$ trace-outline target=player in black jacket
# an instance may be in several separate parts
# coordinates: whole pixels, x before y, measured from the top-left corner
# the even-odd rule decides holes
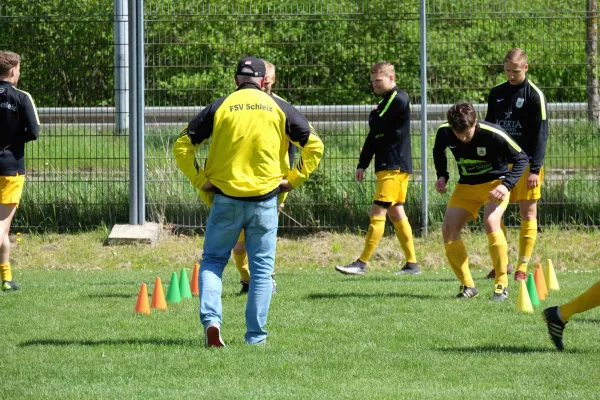
[[[459,174],[459,180],[448,204],[442,228],[446,254],[453,270],[461,282],[460,292],[457,298],[470,298],[478,295],[468,264],[468,257],[465,246],[461,238],[461,230],[468,221],[477,219],[479,209],[484,203],[484,225],[488,239],[489,251],[496,273],[492,301],[504,301],[508,296],[508,282],[506,269],[508,264],[507,243],[503,232],[500,227],[503,214],[509,201],[509,192],[515,185],[527,166],[528,158],[521,148],[499,126],[483,122],[478,123],[475,108],[469,103],[460,103],[450,108],[447,114],[448,123],[440,125],[436,135],[433,155],[437,177],[435,188],[440,193],[446,193],[446,187],[449,177],[447,166],[446,148],[449,148],[457,162]]]
[[[410,102],[407,94],[396,87],[394,66],[388,62],[380,62],[371,67],[371,81],[375,93],[383,97],[377,108],[369,116],[369,132],[360,155],[355,177],[358,182],[363,182],[365,170],[374,156],[377,181],[376,191],[370,215],[370,223],[363,252],[357,260],[345,266],[336,266],[335,269],[341,273],[353,275],[363,275],[367,264],[384,232],[386,218],[388,214],[396,230],[396,234],[406,258],[406,263],[399,273],[419,274],[420,270],[417,264],[412,235],[412,230],[403,207],[406,197],[409,179],[412,172],[412,162],[410,138]]]
[[[29,94],[16,88],[20,75],[20,55],[7,51],[0,51],[0,242],[0,271],[2,283],[1,290],[8,291],[19,290],[13,279],[10,264],[10,244],[8,235],[13,217],[20,200],[24,184],[25,173],[24,162],[24,143],[37,139],[39,132],[39,120],[33,100]]]
[[[517,270],[514,276],[515,280],[527,280],[527,266],[532,254],[537,234],[537,203],[541,196],[541,187],[544,173],[543,166],[548,134],[547,105],[542,91],[525,77],[528,69],[527,54],[522,49],[514,48],[507,53],[504,59],[504,69],[507,81],[491,89],[488,100],[488,108],[485,120],[501,126],[524,151],[529,157],[529,165],[510,195],[510,202],[519,202],[521,219],[519,254]],[[493,269],[487,278],[494,278],[495,271]],[[506,229],[503,223],[502,228],[506,235]]]

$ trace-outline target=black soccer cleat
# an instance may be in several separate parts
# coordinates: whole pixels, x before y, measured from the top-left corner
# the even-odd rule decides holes
[[[558,306],[553,307],[547,308],[543,311],[543,315],[547,325],[549,337],[555,346],[559,351],[564,351],[563,336],[563,331],[567,323],[562,321],[558,314]]]
[[[477,297],[479,293],[477,288],[475,287],[470,287],[463,285],[460,286],[460,291],[456,298],[461,299],[465,299]]]
[[[4,291],[15,291],[19,290],[19,288],[15,281],[3,281],[2,284],[1,289]]]
[[[508,297],[508,288],[499,284],[495,286],[494,293],[492,296],[490,300],[494,301],[495,302],[500,302],[504,301],[509,298]]]
[[[238,295],[247,295],[249,291],[249,283],[246,282],[242,280],[241,279],[240,283],[242,286],[240,292],[239,291]]]
[[[398,272],[395,274],[405,274],[416,275],[421,274],[421,270],[419,268],[417,263],[415,263],[407,262],[403,268]]]

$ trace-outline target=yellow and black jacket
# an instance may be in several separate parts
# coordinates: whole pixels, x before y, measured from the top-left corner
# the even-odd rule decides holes
[[[498,126],[484,122],[479,122],[472,140],[468,143],[464,143],[458,139],[447,122],[438,127],[433,150],[433,156],[437,178],[444,177],[448,182],[449,176],[447,165],[446,148],[449,148],[457,162],[459,174],[459,183],[472,185],[490,182],[498,179],[502,180],[502,184],[510,190],[514,187],[525,170],[528,163],[528,158],[524,151],[513,141],[509,135]],[[507,164],[513,164],[512,169]]]
[[[410,135],[410,103],[408,95],[396,86],[391,91],[384,95],[377,108],[370,113],[369,120],[369,126],[370,130],[361,151],[357,168],[366,169],[375,155],[375,171],[390,170],[400,170],[406,173],[412,173],[412,161]]]
[[[201,197],[209,206],[210,198],[199,189],[209,180],[216,188],[215,192],[237,199],[255,201],[268,199],[278,194],[280,181],[285,177],[294,188],[300,186],[318,166],[323,152],[323,144],[306,119],[292,106],[279,98],[270,96],[262,91],[257,85],[247,83],[239,86],[235,92],[210,104],[197,115],[182,132],[174,146],[173,152],[179,168],[190,180],[193,186],[200,190]],[[195,159],[194,154],[199,145],[211,137],[210,147],[204,170],[199,166]],[[288,148],[290,141],[303,150],[302,155],[295,168],[290,170]]]

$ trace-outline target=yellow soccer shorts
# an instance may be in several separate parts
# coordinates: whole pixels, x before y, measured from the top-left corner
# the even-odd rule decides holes
[[[20,201],[24,185],[25,179],[25,175],[18,175],[16,176],[0,176],[0,204],[14,204],[18,205]]]
[[[492,190],[502,183],[501,179],[476,185],[462,184],[457,184],[449,202],[447,207],[455,207],[463,209],[469,212],[472,216],[472,220],[477,220],[479,210],[482,205],[489,203],[489,195]],[[503,201],[499,205],[506,209],[509,203],[509,196],[507,195]]]
[[[376,173],[377,180],[376,189],[373,201],[377,203],[389,203],[390,205],[401,204],[405,203],[407,192],[409,179],[411,174],[402,172],[399,170],[383,170]]]
[[[539,183],[537,187],[533,189],[527,189],[527,181],[530,171],[530,165],[529,165],[515,186],[510,193],[510,202],[516,202],[524,200],[539,200],[541,197],[541,188],[543,180],[544,174],[543,166],[539,172]]]

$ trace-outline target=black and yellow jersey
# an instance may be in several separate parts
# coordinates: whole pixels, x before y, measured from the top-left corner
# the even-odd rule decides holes
[[[450,149],[457,163],[459,174],[459,183],[472,185],[484,183],[499,179],[510,190],[514,187],[525,170],[528,163],[528,157],[516,142],[504,131],[499,126],[485,122],[479,122],[472,140],[468,143],[464,143],[458,139],[448,123],[441,124],[437,130],[433,152],[433,156],[437,178],[444,177],[449,181],[449,174],[447,168],[446,148]],[[508,168],[511,163],[513,168]]]
[[[391,91],[384,95],[377,108],[370,113],[369,120],[369,132],[361,151],[357,168],[366,169],[375,155],[375,171],[390,170],[400,170],[406,173],[412,173],[412,161],[410,137],[410,103],[408,95],[396,86]]]
[[[531,172],[537,173],[543,165],[548,136],[547,106],[544,93],[526,78],[521,84],[513,86],[507,81],[491,89],[488,99],[488,107],[485,121],[501,126],[525,152],[529,157],[531,165]]]
[[[226,196],[246,200],[257,200],[270,198],[278,193],[280,181],[285,177],[294,188],[300,186],[318,166],[323,152],[323,144],[304,116],[288,103],[265,93],[257,85],[246,83],[239,86],[237,90],[228,96],[212,102],[195,117],[182,132],[173,149],[178,166],[190,180],[195,187],[199,189],[209,180],[216,188],[216,192]],[[200,144],[210,138],[211,142],[204,170],[195,160],[194,152]],[[288,154],[289,141],[302,149],[302,156],[294,168],[290,170]]]
[[[5,81],[0,81],[0,176],[13,176],[25,174],[24,153],[24,144],[30,141],[37,139],[39,134],[39,120],[36,108],[33,99],[27,92],[17,89],[12,83]]]

